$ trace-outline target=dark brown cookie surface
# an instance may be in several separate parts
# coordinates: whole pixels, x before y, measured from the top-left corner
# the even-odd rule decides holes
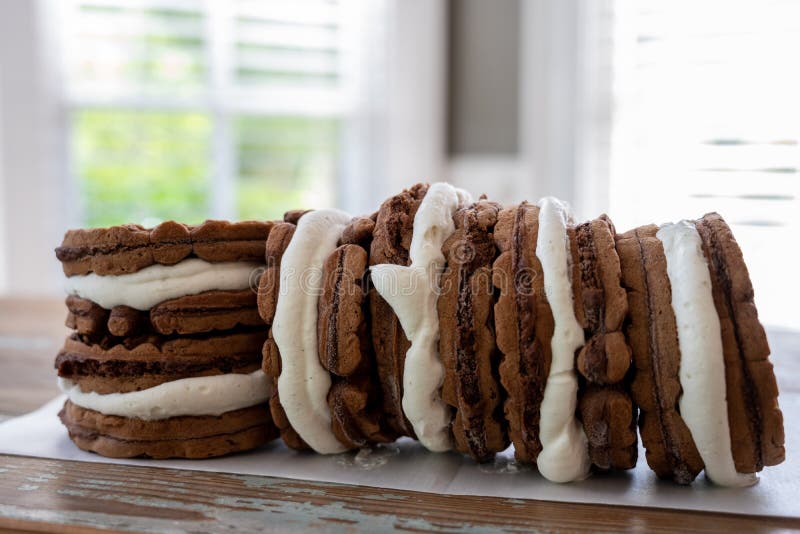
[[[452,428],[456,449],[480,462],[491,460],[496,453],[505,449],[509,443],[502,411],[502,390],[500,386],[498,370],[501,354],[496,345],[494,327],[494,297],[492,283],[492,265],[497,254],[493,233],[501,207],[496,202],[481,201],[458,211],[454,217],[455,231],[444,244],[442,250],[447,263],[441,278],[441,291],[437,303],[440,330],[439,351],[445,371],[441,394],[444,401],[455,409]]]
[[[77,382],[84,391],[95,391],[101,394],[141,390],[181,378],[233,373],[248,373],[257,369],[260,361],[260,350],[266,336],[262,331],[203,338],[180,337],[168,340],[157,338],[130,348],[120,344],[108,346],[89,343],[75,334],[66,340],[54,363],[59,376]]]
[[[136,272],[154,264],[171,265],[189,257],[195,257],[211,262],[232,262],[236,261],[261,262],[264,255],[265,242],[273,223],[264,221],[229,222],[209,220],[199,225],[186,225],[172,221],[165,222],[151,229],[136,225],[126,225],[103,228],[70,230],[65,234],[62,244],[55,251],[67,276],[82,275],[93,272],[100,275],[116,275]]]
[[[377,212],[369,217],[363,216],[354,218],[344,229],[342,233],[341,240],[341,244],[353,244],[358,245],[368,251],[370,250],[374,232],[377,216]]]
[[[627,292],[629,307],[629,322],[626,333],[632,351],[635,370],[631,390],[633,399],[640,409],[639,424],[642,441],[646,449],[647,462],[659,477],[672,479],[681,484],[689,484],[704,467],[688,428],[679,413],[678,402],[682,390],[679,380],[680,357],[675,316],[671,306],[671,292],[663,246],[656,236],[657,226],[651,225],[632,230],[616,237],[616,245],[620,260],[623,286]]]
[[[580,392],[578,408],[589,446],[589,453],[593,464],[602,469],[631,469],[636,466],[637,454],[636,407],[627,391],[621,387],[600,386],[589,384]]]
[[[776,465],[785,459],[783,417],[778,405],[778,389],[772,365],[768,358],[770,351],[765,332],[758,319],[752,286],[741,251],[730,229],[720,215],[711,212],[695,223],[701,238],[711,277],[713,298],[720,321],[725,366],[728,412],[732,451],[736,470],[741,473],[759,472],[765,465]]]
[[[65,324],[80,334],[95,338],[104,336],[129,337],[155,334],[168,335],[176,334],[187,335],[234,329],[238,326],[248,327],[261,326],[263,322],[258,313],[256,292],[249,289],[237,291],[215,290],[168,300],[158,304],[148,311],[142,311],[120,305],[108,310],[87,299],[74,296],[67,297],[66,304],[69,313]]]
[[[330,254],[323,264],[323,287],[318,304],[318,346],[321,363],[325,369],[338,376],[350,376],[365,363],[369,364],[371,345],[367,329],[367,324],[363,308],[364,298],[364,279],[367,267],[368,255],[364,249],[354,244],[347,244],[339,247]]]
[[[257,297],[257,304],[259,313],[263,321],[267,324],[272,324],[279,294],[280,272],[280,265],[282,257],[292,238],[296,229],[295,225],[291,223],[276,223],[267,239],[265,247],[265,257],[266,265],[259,282]]]
[[[615,247],[615,230],[609,218],[604,215],[596,219],[578,225],[568,231],[573,247],[573,289],[576,317],[584,330],[586,342],[579,352],[576,361],[576,367],[580,374],[579,413],[589,443],[589,454],[593,464],[603,469],[629,469],[635,467],[638,451],[638,442],[636,430],[636,410],[628,392],[629,387],[628,372],[631,365],[631,351],[621,330],[628,310],[627,295],[621,284],[620,262]]]
[[[295,225],[299,222],[300,218],[313,210],[307,210],[297,209],[295,210],[290,210],[284,213],[283,221]]]
[[[350,448],[354,448],[394,441],[397,435],[388,424],[382,412],[382,402],[369,325],[369,312],[366,296],[368,255],[366,249],[354,243],[346,243],[334,250],[325,261],[323,269],[323,289],[318,306],[318,337],[320,361],[323,367],[331,373],[332,385],[328,395],[328,403],[331,411],[332,429],[338,440]],[[369,228],[360,217],[345,228],[342,240],[348,239],[367,244],[371,236],[363,235]]]
[[[494,232],[494,239],[500,253],[493,265],[492,282],[500,293],[494,309],[497,345],[503,354],[499,369],[500,379],[507,396],[504,405],[504,412],[508,425],[508,433],[515,447],[517,460],[534,463],[542,448],[539,436],[540,408],[551,363],[551,341],[554,329],[554,320],[544,293],[544,279],[540,262],[535,254],[538,230],[539,207],[525,203],[500,210]]]
[[[151,421],[105,415],[78,406],[67,401],[58,416],[68,430],[70,437],[79,448],[109,457],[121,458],[146,457],[159,459],[168,458],[210,458],[256,448],[276,438],[278,433],[270,418],[266,405],[259,405],[225,413],[219,416],[183,416]]]
[[[369,291],[369,308],[372,319],[371,328],[376,360],[383,398],[383,409],[396,433],[400,435],[414,436],[412,425],[406,418],[402,409],[402,390],[405,355],[410,346],[397,317],[391,307],[374,288]],[[407,266],[410,262],[409,249],[412,237],[414,217],[428,189],[428,184],[418,184],[384,201],[378,213],[375,223],[369,258],[369,265],[386,264],[394,264]]]

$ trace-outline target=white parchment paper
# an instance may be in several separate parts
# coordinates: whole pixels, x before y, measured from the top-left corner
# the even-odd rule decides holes
[[[715,488],[701,475],[689,488],[658,480],[648,467],[641,449],[637,468],[626,473],[597,474],[585,481],[569,484],[553,484],[542,478],[534,469],[518,467],[512,460],[513,452],[507,451],[492,465],[479,466],[466,457],[453,453],[438,454],[427,452],[412,440],[401,440],[395,445],[379,448],[370,453],[348,453],[332,456],[295,452],[286,448],[279,440],[258,451],[210,460],[125,460],[105,458],[79,450],[69,439],[56,415],[65,399],[59,397],[32,413],[0,423],[0,453],[68,460],[269,476],[446,494],[490,496],[511,498],[711,511],[771,516],[800,517],[800,459],[796,454],[800,438],[800,394],[790,394],[779,397],[785,419],[787,460],[780,466],[764,469],[756,486],[742,489]]]

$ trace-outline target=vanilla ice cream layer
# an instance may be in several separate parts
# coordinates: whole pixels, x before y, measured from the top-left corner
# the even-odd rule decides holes
[[[170,381],[144,390],[122,393],[101,394],[82,391],[79,385],[71,380],[63,378],[58,379],[59,386],[73,404],[108,415],[147,420],[159,420],[180,416],[217,416],[227,412],[253,406],[267,401],[271,392],[269,383],[265,374],[260,369],[249,374],[227,374],[186,378]]]
[[[662,225],[656,235],[663,245],[672,295],[672,307],[676,321],[680,355],[679,379],[682,387],[682,395],[679,400],[680,413],[690,432],[705,466],[706,475],[716,484],[726,486],[749,486],[757,481],[756,474],[741,474],[736,471],[732,454],[726,396],[725,368],[720,323],[713,299],[711,280],[707,262],[702,250],[702,241],[693,223],[683,221],[678,223]]]
[[[542,266],[545,293],[553,315],[555,326],[551,342],[552,360],[540,409],[540,438],[542,449],[537,460],[538,469],[546,479],[556,482],[569,482],[587,478],[592,464],[588,454],[588,442],[583,429],[575,416],[577,403],[578,383],[574,367],[574,354],[584,343],[584,332],[574,313],[568,250],[567,224],[569,217],[567,205],[554,198],[548,197],[540,200],[539,225],[536,254]]]
[[[345,451],[346,447],[337,440],[332,430],[330,413],[327,397],[331,384],[330,374],[320,365],[317,337],[318,300],[323,286],[322,274],[324,261],[336,247],[344,227],[352,218],[345,213],[337,210],[317,210],[304,215],[299,221],[295,232],[282,257],[280,268],[280,291],[271,331],[281,356],[281,371],[278,381],[279,398],[291,425],[309,446],[318,453],[331,454]]]
[[[459,207],[471,201],[469,194],[444,183],[437,183],[430,186],[419,207],[413,223],[413,231],[409,254],[411,262],[410,266],[383,264],[371,267],[371,278],[376,289],[392,308],[411,344],[405,356],[402,405],[404,413],[410,422],[420,442],[429,450],[438,452],[450,450],[452,446],[450,427],[453,411],[441,400],[440,391],[444,376],[444,369],[438,352],[439,326],[437,308],[438,280],[446,262],[441,250],[445,241],[454,231],[453,215]]]
[[[167,300],[212,290],[241,290],[250,287],[251,276],[261,265],[254,263],[234,262],[212,263],[196,258],[190,258],[173,265],[152,265],[133,273],[118,275],[99,275],[92,273],[68,277],[65,282],[65,288],[68,294],[91,300],[104,308],[109,309],[122,304],[139,310],[148,310],[158,304]]]

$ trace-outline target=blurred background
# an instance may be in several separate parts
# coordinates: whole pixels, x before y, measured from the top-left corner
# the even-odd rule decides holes
[[[795,56],[800,48],[800,2],[785,0],[640,0],[284,0],[0,0],[0,294],[28,295],[59,294],[62,275],[53,253],[66,228],[179,220],[279,218],[286,209],[338,206],[355,214],[373,212],[384,198],[418,181],[446,180],[500,201],[515,202],[552,194],[570,201],[579,219],[610,213],[619,231],[718,211],[731,223],[750,267],[762,320],[772,326],[800,330],[800,317],[792,306],[800,297],[800,286],[794,277],[800,255],[800,73]]]

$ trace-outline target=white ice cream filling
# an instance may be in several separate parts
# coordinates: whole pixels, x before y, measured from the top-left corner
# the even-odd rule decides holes
[[[756,474],[741,474],[736,471],[732,454],[726,395],[725,368],[720,322],[714,303],[710,275],[707,262],[702,250],[702,242],[694,224],[688,221],[663,225],[655,235],[663,244],[672,296],[672,307],[676,321],[680,355],[679,378],[683,392],[679,400],[680,413],[689,430],[705,466],[706,475],[716,484],[726,486],[745,486],[754,484],[757,480]]]
[[[452,411],[441,398],[440,391],[444,377],[444,368],[438,351],[439,325],[437,309],[438,279],[445,264],[445,258],[441,251],[444,242],[454,231],[453,215],[460,206],[471,201],[469,194],[446,183],[436,183],[430,186],[417,211],[413,224],[413,231],[409,254],[411,262],[409,266],[382,264],[371,267],[371,278],[376,289],[392,308],[411,344],[405,356],[402,405],[404,413],[410,422],[418,439],[427,449],[438,452],[452,449],[450,429]]]
[[[232,411],[256,405],[267,401],[272,391],[266,376],[261,369],[249,374],[227,374],[185,378],[163,383],[153,387],[134,392],[102,394],[82,391],[79,385],[72,380],[59,377],[58,382],[60,388],[73,404],[108,415],[147,420],[159,420],[180,416],[216,416]]]
[[[234,262],[211,263],[198,258],[188,258],[174,265],[153,265],[132,273],[117,275],[99,275],[92,273],[67,277],[65,281],[65,289],[68,294],[91,300],[107,310],[119,305],[123,305],[140,310],[148,310],[158,304],[167,300],[214,290],[242,290],[250,287],[252,273],[262,265],[256,263]]]
[[[336,439],[331,426],[332,421],[327,397],[331,384],[330,373],[320,364],[317,337],[318,300],[322,290],[322,272],[325,259],[336,247],[344,227],[352,218],[345,213],[337,210],[319,210],[308,213],[300,219],[293,237],[282,257],[280,268],[280,290],[271,332],[281,355],[281,371],[278,381],[278,390],[281,404],[291,425],[311,448],[320,454],[331,454],[345,451],[346,447]]]
[[[578,382],[574,367],[574,353],[585,341],[583,329],[575,316],[568,256],[569,243],[567,233],[568,211],[567,206],[555,198],[547,197],[540,201],[539,225],[536,254],[542,266],[545,293],[553,315],[555,327],[551,342],[552,360],[540,409],[540,438],[542,449],[537,460],[538,469],[546,479],[556,482],[569,482],[586,478],[590,471],[591,463],[588,453],[588,441],[581,425],[575,416],[577,404]]]

